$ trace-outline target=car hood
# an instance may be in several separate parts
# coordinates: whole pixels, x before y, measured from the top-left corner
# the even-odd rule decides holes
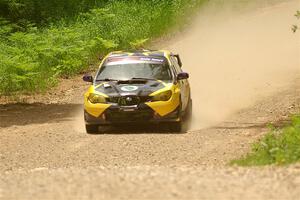
[[[103,93],[109,96],[148,96],[154,92],[165,87],[167,85],[163,82],[158,80],[131,80],[127,81],[112,81],[99,83],[99,84],[95,86],[95,91]]]

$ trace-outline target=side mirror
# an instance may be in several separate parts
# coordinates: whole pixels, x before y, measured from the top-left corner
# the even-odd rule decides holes
[[[93,80],[93,77],[90,75],[84,75],[83,77],[83,81],[87,82],[91,82],[92,84]]]
[[[184,80],[189,78],[189,74],[185,72],[182,72],[177,75],[177,80]]]

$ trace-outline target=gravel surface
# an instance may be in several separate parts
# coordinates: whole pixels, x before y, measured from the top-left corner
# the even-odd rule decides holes
[[[170,199],[298,199],[300,191],[300,166],[285,167],[243,168],[229,167],[229,161],[242,155],[249,151],[250,144],[262,136],[266,131],[266,123],[273,122],[275,126],[281,126],[287,118],[287,113],[293,113],[300,110],[299,100],[300,86],[300,78],[290,88],[247,109],[242,110],[227,121],[210,128],[190,132],[183,134],[171,134],[164,132],[159,132],[159,128],[140,129],[131,127],[124,130],[112,130],[106,134],[94,135],[86,135],[82,129],[81,115],[73,111],[77,109],[81,110],[81,106],[76,104],[40,105],[4,105],[0,107],[6,110],[5,115],[1,115],[0,144],[0,199]]]
[[[299,64],[289,68],[283,68],[290,76],[276,68],[267,68],[263,74],[267,82],[257,79],[247,82],[251,74],[231,68],[229,72],[236,78],[226,80],[222,83],[211,82],[205,88],[196,84],[206,80],[191,79],[195,102],[204,102],[194,104],[195,110],[194,129],[184,134],[171,134],[157,127],[125,127],[108,130],[105,134],[87,135],[84,129],[82,107],[82,96],[88,85],[80,82],[79,77],[65,81],[58,87],[43,95],[23,97],[23,105],[1,97],[0,106],[0,200],[25,199],[162,199],[300,199],[300,165],[285,167],[238,168],[228,165],[231,160],[244,155],[250,150],[252,142],[256,141],[268,131],[266,127],[270,123],[276,126],[281,126],[287,121],[289,116],[300,111],[300,72]],[[281,4],[264,12],[258,19],[268,18],[268,12],[277,13],[282,9],[283,16],[288,15],[286,11],[294,10],[297,0]],[[279,63],[279,67],[284,63],[300,64],[300,60],[291,61],[289,56]],[[205,124],[197,121],[199,113],[201,118],[218,118]],[[250,70],[262,72],[260,68],[254,65]],[[230,84],[244,87],[230,89]],[[197,97],[200,92],[197,88],[202,90],[203,98]],[[198,112],[197,107],[203,107],[204,112]],[[282,47],[285,52],[294,51]],[[265,76],[270,72],[275,76]],[[210,73],[211,67],[207,72],[209,79]],[[210,96],[212,101],[205,101]],[[216,117],[219,112],[220,118]]]
[[[8,184],[1,194],[8,199],[32,199],[33,195],[36,199],[160,199],[164,200],[169,199],[269,199],[299,199],[300,191],[300,167],[284,168],[249,169],[241,168],[221,168],[199,167],[195,168],[181,167],[170,167],[138,166],[136,167],[101,167],[84,169],[80,168],[56,169],[38,168],[27,171],[23,170],[19,170],[13,173],[8,172],[3,175],[1,179],[0,185]]]

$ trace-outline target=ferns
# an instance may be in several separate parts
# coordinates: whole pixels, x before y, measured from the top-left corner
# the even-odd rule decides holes
[[[0,34],[0,94],[8,94],[20,91],[29,92],[41,91],[55,83],[56,78],[60,76],[65,77],[70,76],[87,68],[90,64],[95,63],[96,59],[99,54],[103,54],[114,49],[125,49],[142,46],[147,40],[160,35],[172,25],[176,24],[176,19],[182,16],[183,11],[182,8],[189,3],[195,5],[205,0],[191,1],[187,0],[167,1],[169,0],[161,1],[156,0],[144,1],[112,1],[106,4],[104,8],[96,8],[91,10],[87,13],[81,14],[69,21],[62,19],[44,28],[38,28],[29,23],[25,32],[15,31],[14,24],[10,24],[4,20],[0,20],[1,29]]]

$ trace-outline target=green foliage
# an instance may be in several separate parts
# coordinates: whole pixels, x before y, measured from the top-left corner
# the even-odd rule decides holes
[[[292,27],[292,31],[295,33],[299,28],[298,25],[293,25]],[[298,10],[295,15],[296,18],[299,19],[300,19],[300,11]]]
[[[162,34],[171,27],[177,24],[184,15],[184,11],[192,6],[195,7],[206,0],[152,0],[146,1],[136,0],[125,1],[98,1],[105,2],[105,6],[91,9],[89,12],[79,14],[71,20],[64,18],[49,24],[43,28],[38,28],[31,21],[27,21],[26,25],[20,28],[19,24],[9,23],[6,19],[0,18],[0,79],[1,83],[0,88],[0,94],[10,94],[21,91],[28,92],[42,91],[56,82],[57,77],[68,77],[85,69],[90,65],[96,62],[96,57],[99,55],[115,49],[123,49],[138,48],[145,45],[146,42]],[[37,5],[45,1],[21,0],[8,1],[15,4],[19,8],[23,8],[26,3],[37,3]],[[59,2],[58,1],[46,1],[49,3]],[[52,13],[51,16],[55,17],[56,13]],[[71,5],[79,1],[72,1]],[[63,3],[71,2],[71,0],[66,1]]]
[[[1,9],[0,17],[4,17],[14,22],[22,24],[25,21],[30,21],[39,24],[43,23],[62,18],[62,17],[66,18],[69,17],[74,16],[81,12],[85,12],[94,7],[99,7],[104,5],[109,1],[105,0],[0,0],[0,11]]]
[[[243,166],[261,165],[278,164],[280,165],[285,164],[294,163],[300,161],[300,115],[293,117],[291,124],[284,127],[285,128],[278,129],[272,128],[269,134],[267,134],[260,142],[253,144],[252,152],[243,158],[238,160],[234,160],[231,164],[237,164]]]

